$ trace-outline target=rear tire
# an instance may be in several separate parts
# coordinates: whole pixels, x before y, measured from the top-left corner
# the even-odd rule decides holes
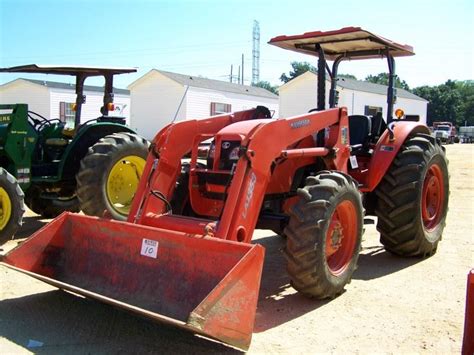
[[[14,235],[22,225],[22,219],[25,211],[24,202],[24,194],[15,177],[2,168],[0,168],[0,245],[13,238]]]
[[[343,292],[344,286],[350,282],[352,275],[356,268],[359,255],[363,224],[363,210],[360,193],[355,182],[348,176],[339,172],[324,171],[316,176],[307,178],[305,187],[298,190],[299,201],[292,207],[290,214],[290,221],[284,232],[287,237],[287,246],[285,252],[288,260],[287,269],[295,289],[308,296],[321,299],[328,298],[333,298]]]
[[[392,164],[376,190],[377,201],[376,214],[378,218],[377,228],[381,235],[380,240],[387,250],[395,254],[403,256],[420,256],[425,257],[433,255],[436,251],[445,226],[448,207],[449,191],[449,179],[447,167],[447,161],[443,147],[437,143],[436,139],[426,134],[416,134],[404,143]]]
[[[109,135],[101,139],[90,148],[86,156],[82,159],[80,170],[76,176],[77,186],[77,193],[82,211],[86,214],[101,217],[106,213],[116,220],[126,220],[140,179],[146,162],[149,144],[147,140],[135,134],[122,132]]]

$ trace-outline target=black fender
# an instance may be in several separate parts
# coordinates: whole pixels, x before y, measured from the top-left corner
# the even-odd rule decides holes
[[[67,147],[59,166],[59,180],[73,180],[75,183],[75,176],[79,170],[81,161],[87,153],[90,146],[92,146],[102,138],[113,133],[126,132],[135,134],[136,132],[124,125],[107,122],[102,122],[81,127],[78,133],[74,137],[72,141]]]

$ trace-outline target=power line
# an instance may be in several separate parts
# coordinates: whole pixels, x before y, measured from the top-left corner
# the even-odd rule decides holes
[[[55,54],[51,53],[42,55],[34,55],[34,58],[48,58],[52,57],[57,58],[100,58],[104,55],[124,58],[125,57],[131,57],[134,55],[150,55],[163,54],[184,53],[193,48],[206,49],[218,47],[219,48],[225,48],[241,46],[249,43],[251,41],[239,41],[235,42],[227,42],[204,44],[197,44],[169,47],[155,47],[131,49],[119,49],[111,51],[98,51],[74,53],[68,52],[70,53]],[[32,56],[30,53],[28,56],[9,56],[4,54],[2,58],[3,61],[10,60],[21,60],[26,59],[31,60]]]

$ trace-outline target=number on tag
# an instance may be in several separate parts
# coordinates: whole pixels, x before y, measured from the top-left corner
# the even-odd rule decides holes
[[[151,240],[147,239],[142,239],[141,255],[148,257],[155,258],[156,260],[157,256],[158,246],[159,245],[158,241]]]

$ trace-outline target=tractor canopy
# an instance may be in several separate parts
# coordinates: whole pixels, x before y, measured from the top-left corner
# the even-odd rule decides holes
[[[298,35],[283,35],[272,38],[268,43],[281,48],[318,57],[318,63],[317,72],[318,76],[317,111],[326,110],[326,90],[325,86],[326,78],[326,70],[329,75],[331,82],[329,98],[329,108],[337,107],[338,101],[338,94],[336,89],[337,75],[339,63],[345,60],[366,59],[387,58],[389,79],[387,94],[387,124],[393,121],[393,106],[396,99],[396,90],[394,86],[395,70],[395,57],[410,56],[415,54],[412,46],[397,43],[357,27],[345,27],[338,30],[308,32]],[[327,60],[333,61],[332,70],[327,63]]]
[[[0,73],[28,73],[47,74],[66,75],[75,76],[76,80],[75,86],[76,92],[75,127],[79,126],[81,119],[81,114],[82,106],[85,102],[86,98],[83,94],[84,90],[84,81],[89,77],[103,76],[105,80],[103,102],[105,103],[101,109],[102,116],[108,116],[109,111],[113,102],[113,79],[115,75],[137,72],[137,68],[129,67],[94,67],[70,65],[47,65],[30,64],[4,68],[0,68]]]
[[[283,35],[272,38],[268,43],[284,49],[290,50],[301,53],[318,56],[318,51],[315,46],[319,44],[324,51],[325,57],[329,60],[335,60],[342,56],[345,58],[356,59],[363,59],[380,58],[386,55],[387,49],[392,57],[407,56],[414,55],[413,47],[406,45],[402,45],[382,37],[374,34],[359,27],[345,27],[339,30],[306,32],[305,34],[287,36]]]
[[[129,67],[93,67],[70,65],[49,65],[27,64],[28,65],[23,65],[5,68],[0,68],[0,72],[19,73],[33,73],[46,74],[69,75],[74,76],[78,75],[91,76],[103,76],[109,74],[115,75],[118,74],[132,73],[137,71],[137,68]]]

